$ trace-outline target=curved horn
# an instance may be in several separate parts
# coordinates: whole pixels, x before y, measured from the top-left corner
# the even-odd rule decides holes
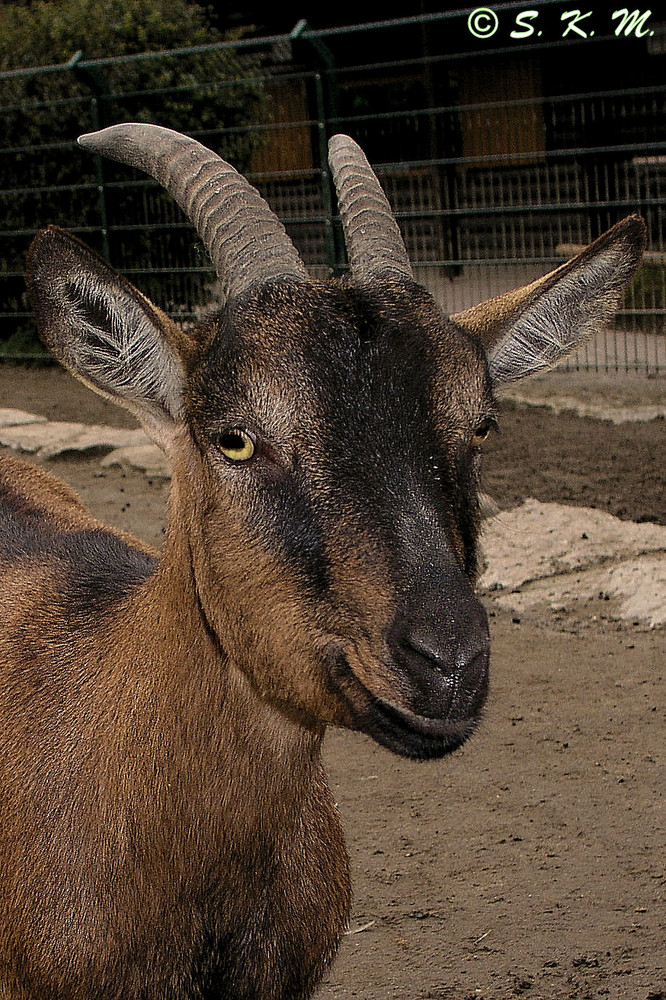
[[[412,270],[402,237],[388,201],[363,151],[349,136],[336,135],[329,142],[329,162],[336,190],[352,275],[362,280],[392,276],[414,281]]]
[[[228,297],[235,297],[255,285],[278,279],[309,281],[305,267],[281,223],[255,188],[229,164],[192,138],[156,125],[133,123],[112,126],[80,137],[78,141],[84,148],[142,170],[156,179],[170,194],[191,220],[204,244]]]

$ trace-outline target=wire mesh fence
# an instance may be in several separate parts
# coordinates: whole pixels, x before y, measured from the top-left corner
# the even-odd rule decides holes
[[[326,164],[326,141],[334,132],[345,131],[360,142],[380,176],[398,218],[417,276],[450,313],[530,280],[555,267],[628,213],[641,212],[648,224],[651,245],[647,261],[626,296],[613,327],[575,359],[576,366],[610,370],[663,371],[666,361],[666,144],[664,140],[666,24],[636,20],[572,29],[566,3],[537,0],[525,22],[521,5],[504,4],[491,11],[498,23],[493,35],[480,39],[472,11],[437,14],[314,32],[302,21],[287,35],[220,43],[188,50],[88,61],[78,52],[66,65],[0,73],[0,338],[5,357],[33,355],[36,343],[22,276],[27,249],[37,229],[54,222],[82,237],[174,317],[187,323],[215,304],[219,293],[205,253],[182,213],[154,182],[126,168],[90,156],[75,146],[74,135],[120,121],[154,121],[192,134],[245,172],[280,216],[313,275],[320,277],[344,271],[345,263]]]

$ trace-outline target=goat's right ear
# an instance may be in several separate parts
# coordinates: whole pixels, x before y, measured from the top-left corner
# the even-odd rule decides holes
[[[187,338],[177,326],[130,283],[83,243],[57,227],[48,227],[35,237],[28,254],[26,280],[41,337],[66,368],[97,392],[130,410],[159,444],[165,447],[182,416],[184,379],[183,356],[186,352]]]

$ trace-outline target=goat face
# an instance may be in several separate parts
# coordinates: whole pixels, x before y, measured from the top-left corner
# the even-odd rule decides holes
[[[350,282],[312,283],[280,224],[254,189],[228,165],[194,141],[154,126],[115,126],[84,140],[94,150],[143,168],[162,182],[195,222],[228,293],[225,307],[210,322],[186,335],[125,280],[77,241],[54,229],[37,236],[29,258],[28,280],[43,338],[74,374],[135,413],[174,461],[174,490],[170,534],[183,536],[201,610],[233,669],[248,678],[256,693],[309,726],[336,724],[360,728],[398,753],[428,758],[451,751],[469,735],[479,717],[488,684],[488,634],[485,613],[473,593],[478,517],[478,449],[494,417],[493,389],[554,365],[611,314],[642,253],[645,227],[636,217],[620,223],[577,258],[539,281],[445,320],[428,294],[415,283],[402,241],[381,189],[358,146],[342,136],[333,140],[331,160],[351,266]]]
[[[488,666],[488,633],[484,611],[472,592],[477,520],[477,431],[492,419],[493,405],[485,359],[477,344],[460,331],[448,331],[432,300],[417,286],[388,283],[371,291],[337,285],[272,284],[246,296],[218,319],[213,342],[192,376],[186,398],[188,417],[205,469],[191,479],[207,483],[201,497],[207,512],[192,519],[201,535],[194,547],[197,578],[206,613],[238,662],[244,662],[260,690],[317,720],[359,726],[396,751],[425,757],[452,750],[470,731],[484,701]]]

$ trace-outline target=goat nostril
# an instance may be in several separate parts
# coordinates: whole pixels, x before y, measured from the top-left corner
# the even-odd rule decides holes
[[[459,673],[461,694],[466,698],[474,698],[487,691],[490,659],[488,644],[486,647],[480,649],[462,665]]]
[[[476,718],[480,712],[488,690],[490,643],[487,619],[482,605],[472,602],[453,613],[438,606],[429,614],[427,608],[396,615],[387,635],[388,646],[404,693],[413,712],[424,717],[464,721]]]
[[[447,653],[443,653],[438,647],[437,643],[429,637],[421,635],[408,633],[404,638],[403,643],[404,647],[407,652],[418,656],[430,661],[434,667],[445,674],[454,672],[456,668],[455,660]]]
[[[466,635],[432,634],[427,630],[412,629],[403,632],[393,647],[395,662],[409,691],[410,708],[421,716],[464,720],[477,716],[487,695],[489,669],[489,642],[487,634],[481,630],[471,629]]]
[[[486,670],[489,656],[489,641],[485,634],[473,634],[460,644],[449,641],[442,644],[433,637],[417,633],[408,633],[403,638],[403,648],[408,653],[430,661],[432,667],[436,669],[445,676],[482,673]]]
[[[418,629],[412,629],[403,634],[401,643],[404,657],[415,665],[419,663],[421,670],[425,667],[435,671],[443,678],[452,681],[466,689],[474,685],[488,672],[490,645],[487,630],[471,628],[459,635],[432,633]]]

